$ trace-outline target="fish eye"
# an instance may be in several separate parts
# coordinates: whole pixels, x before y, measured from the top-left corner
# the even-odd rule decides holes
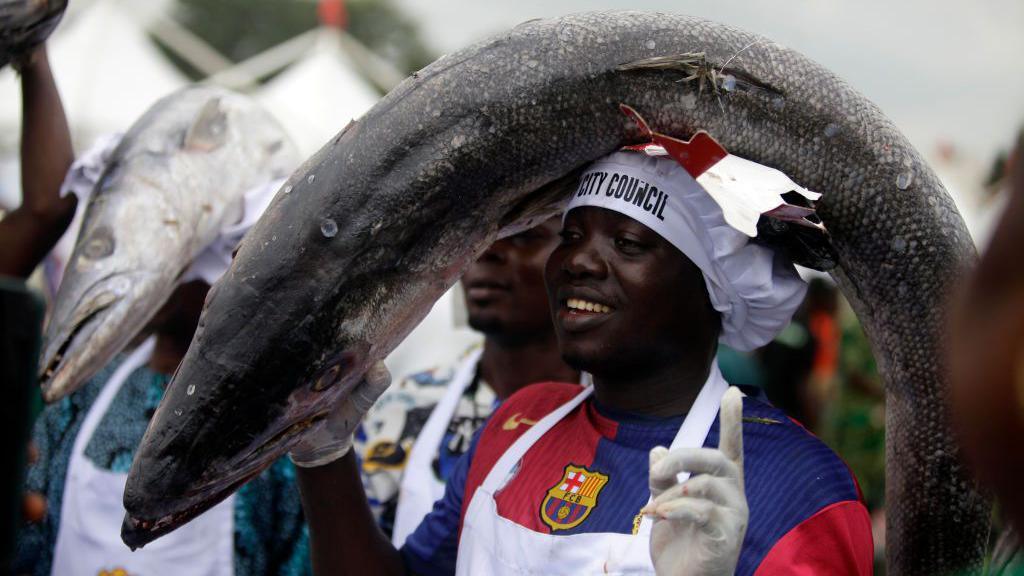
[[[92,260],[97,260],[105,258],[109,256],[113,253],[115,243],[110,229],[106,227],[100,227],[93,233],[91,238],[85,244],[83,250],[83,255]]]

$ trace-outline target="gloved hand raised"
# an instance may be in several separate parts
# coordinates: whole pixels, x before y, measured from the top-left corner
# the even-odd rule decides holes
[[[365,414],[390,384],[391,376],[383,362],[378,362],[369,369],[360,383],[336,405],[322,426],[306,435],[290,451],[289,456],[294,464],[301,467],[315,467],[325,465],[344,456],[351,449],[354,433]]]
[[[742,394],[737,387],[730,387],[723,396],[721,404],[719,448],[681,448],[670,451],[662,447],[655,447],[650,454],[650,488],[653,500],[642,512],[654,516],[650,546],[652,559],[657,576],[733,576],[748,523],[748,508],[745,496],[743,477]],[[677,474],[687,471],[693,475],[682,483],[678,482]]]

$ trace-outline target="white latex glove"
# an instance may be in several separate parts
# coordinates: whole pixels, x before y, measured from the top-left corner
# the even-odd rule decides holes
[[[642,512],[654,516],[650,545],[652,559],[657,576],[732,576],[735,571],[748,522],[748,511],[743,482],[742,395],[737,387],[730,387],[722,397],[720,415],[720,440],[718,449],[702,448],[681,448],[670,451],[663,447],[655,447],[650,454],[650,488],[653,500]],[[680,484],[677,475],[685,471],[693,475]]]
[[[360,383],[334,407],[323,425],[304,436],[290,451],[289,456],[294,464],[301,467],[315,467],[324,465],[343,457],[352,447],[353,435],[366,413],[391,383],[391,375],[383,362],[378,362],[369,369]]]

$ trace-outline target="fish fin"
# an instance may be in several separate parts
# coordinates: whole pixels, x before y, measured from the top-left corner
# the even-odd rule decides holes
[[[226,142],[227,136],[227,118],[226,111],[220,107],[221,99],[217,97],[210,100],[204,105],[187,131],[184,139],[183,148],[191,151],[208,152],[218,148]]]

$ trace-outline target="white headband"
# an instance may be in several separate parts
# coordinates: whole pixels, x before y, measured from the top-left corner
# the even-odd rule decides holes
[[[643,224],[663,237],[697,265],[703,273],[712,305],[722,316],[722,342],[738,350],[751,350],[770,342],[787,324],[806,293],[806,286],[791,263],[767,247],[751,243],[748,236],[727,223],[722,209],[711,195],[681,166],[672,158],[633,151],[619,151],[595,162],[584,172],[565,213],[582,206],[596,206],[620,212]]]

